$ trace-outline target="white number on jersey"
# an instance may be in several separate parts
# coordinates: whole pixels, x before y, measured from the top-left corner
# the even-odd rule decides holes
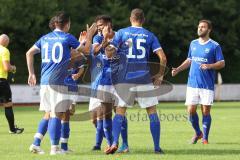
[[[146,40],[144,39],[137,39],[137,45],[136,47],[139,51],[140,49],[142,54],[140,55],[134,55],[133,52],[133,47],[132,47],[133,45],[132,38],[131,38],[127,40],[129,47],[129,51],[127,57],[128,58],[134,58],[141,59],[145,57],[146,53],[146,49],[140,44],[145,43],[146,43]]]
[[[44,53],[44,59],[43,57],[42,62],[47,63],[51,61],[52,58],[52,60],[54,63],[58,63],[61,62],[61,61],[63,57],[63,47],[61,43],[60,42],[56,42],[56,44],[55,42],[52,48],[51,54],[51,59],[48,57],[49,56],[48,51],[49,44],[47,43],[44,44],[43,48],[45,52]],[[59,54],[57,59],[56,55],[56,48],[59,47]]]

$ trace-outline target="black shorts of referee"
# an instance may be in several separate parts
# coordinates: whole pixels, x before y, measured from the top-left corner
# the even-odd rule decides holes
[[[3,104],[12,102],[12,94],[10,86],[8,81],[6,81],[8,80],[4,78],[0,78],[0,103],[4,103]]]

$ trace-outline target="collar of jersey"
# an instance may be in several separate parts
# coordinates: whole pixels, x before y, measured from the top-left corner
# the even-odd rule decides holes
[[[144,28],[142,27],[136,26],[132,26],[130,27],[137,28]]]
[[[199,39],[198,40],[198,41],[200,45],[204,45],[208,43],[211,39],[209,37],[209,40],[205,41],[207,42],[201,43]]]
[[[57,28],[55,29],[54,30],[54,31],[63,32],[63,31]]]

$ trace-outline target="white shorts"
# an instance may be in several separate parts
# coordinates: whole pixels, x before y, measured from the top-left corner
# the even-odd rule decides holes
[[[127,84],[119,84],[115,85],[115,91],[116,101],[115,105],[119,107],[130,107],[134,105],[134,101],[136,100],[141,108],[146,108],[157,105],[158,104],[158,100],[157,96],[151,95],[151,90],[152,92],[155,88],[152,83],[144,85],[129,84],[125,83]],[[149,92],[149,94],[146,94],[146,92]]]
[[[92,97],[91,97],[89,101],[89,111],[91,111],[95,109],[96,109],[96,108],[101,106],[101,101],[99,99]]]
[[[97,94],[97,98],[101,101],[99,102],[114,103],[115,99],[115,88],[111,85],[98,85]]]
[[[77,95],[69,95],[70,96],[70,100],[73,102],[71,103],[75,103],[75,105],[78,100],[79,96]]]
[[[195,105],[199,104],[204,105],[211,105],[213,104],[214,96],[214,91],[206,89],[197,88],[187,87],[186,96],[186,100],[185,105]]]
[[[40,90],[40,106],[39,110],[42,111],[55,113],[58,112],[66,112],[69,108],[69,107],[72,102],[68,93],[68,87],[64,86],[56,85],[41,85]]]

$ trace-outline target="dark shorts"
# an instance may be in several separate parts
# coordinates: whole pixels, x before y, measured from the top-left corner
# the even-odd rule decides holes
[[[7,80],[2,78],[0,78],[0,103],[5,103],[12,102],[12,94],[10,86]]]

